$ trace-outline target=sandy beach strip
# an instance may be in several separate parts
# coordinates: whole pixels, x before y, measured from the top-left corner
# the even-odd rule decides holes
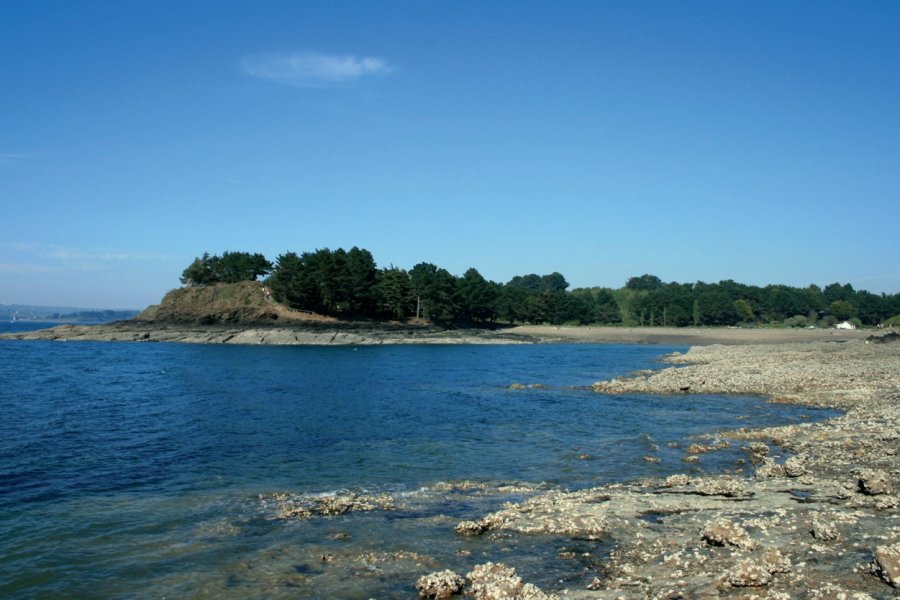
[[[878,335],[880,330],[848,330],[826,329],[712,327],[637,327],[524,325],[505,330],[507,334],[533,337],[546,342],[611,343],[640,343],[693,346],[719,344],[778,344],[804,342],[863,339],[873,334]]]

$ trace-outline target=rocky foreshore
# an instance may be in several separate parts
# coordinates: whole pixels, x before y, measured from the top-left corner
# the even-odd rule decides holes
[[[350,345],[354,346],[398,344],[498,344],[529,343],[536,340],[529,336],[507,334],[502,330],[480,329],[446,329],[434,326],[367,323],[293,323],[281,326],[268,323],[220,323],[208,324],[189,322],[161,322],[132,320],[100,325],[64,325],[33,331],[0,334],[1,339],[72,341],[161,342],[210,344],[279,345]]]
[[[79,341],[168,342],[213,344],[324,345],[435,344],[586,343],[663,344],[681,346],[720,344],[734,345],[757,344],[787,344],[805,342],[866,339],[872,332],[860,330],[759,328],[697,327],[559,327],[547,325],[447,328],[425,323],[359,322],[299,316],[277,320],[230,317],[222,313],[211,315],[192,314],[190,318],[159,318],[158,311],[148,309],[139,318],[100,325],[64,325],[33,331],[0,334],[0,339]]]
[[[728,393],[768,394],[774,400],[832,407],[846,411],[844,415],[825,422],[719,433],[719,444],[696,443],[684,449],[691,463],[727,445],[740,445],[746,457],[735,473],[712,478],[681,475],[572,492],[550,491],[457,526],[457,535],[489,535],[505,531],[611,541],[615,549],[599,568],[586,569],[573,557],[573,570],[581,573],[582,586],[553,591],[561,597],[586,599],[763,598],[857,599],[898,597],[900,587],[900,342],[886,340],[829,342],[768,346],[711,346],[668,357],[668,362],[681,366],[596,384],[593,389],[602,394],[652,393],[657,394]],[[422,597],[444,597],[460,592],[482,599],[546,597],[505,571],[506,579],[491,590],[480,584],[479,573],[507,570],[507,565],[476,566],[466,579],[446,571],[418,581]]]

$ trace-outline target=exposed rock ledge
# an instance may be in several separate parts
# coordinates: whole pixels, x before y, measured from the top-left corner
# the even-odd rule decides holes
[[[853,341],[771,346],[711,346],[670,357],[668,362],[691,365],[595,384],[599,393],[644,392],[666,394],[705,393],[765,393],[777,400],[840,408],[847,414],[825,422],[717,434],[743,444],[750,478],[729,476],[694,478],[682,475],[571,492],[554,491],[533,497],[456,527],[457,535],[489,535],[493,530],[611,541],[615,547],[599,568],[587,569],[573,560],[573,572],[581,572],[582,586],[546,591],[577,599],[774,598],[846,599],[897,598],[900,586],[900,344]]]
[[[533,338],[485,329],[447,330],[431,326],[378,324],[332,323],[278,326],[267,324],[206,324],[173,322],[159,322],[134,320],[101,325],[64,325],[36,331],[1,334],[1,339],[76,341],[178,342],[183,343],[224,344],[313,345],[446,344],[509,344],[534,342]]]

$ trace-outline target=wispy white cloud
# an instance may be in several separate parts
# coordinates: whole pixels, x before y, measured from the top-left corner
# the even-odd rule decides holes
[[[23,162],[30,159],[34,156],[30,153],[16,152],[0,152],[0,164],[14,164]]]
[[[177,257],[161,253],[150,253],[132,252],[104,249],[79,249],[57,245],[29,242],[6,242],[0,244],[0,248],[4,248],[35,262],[18,262],[5,263],[5,272],[47,272],[40,269],[50,269],[63,265],[67,268],[72,268],[80,270],[100,270],[111,263],[146,261],[175,261]],[[32,270],[26,271],[26,266]]]
[[[0,273],[29,274],[44,274],[58,272],[55,268],[45,265],[29,263],[0,263]]]
[[[351,81],[370,75],[384,75],[395,69],[381,57],[358,57],[351,55],[334,55],[312,52],[299,52],[291,54],[255,54],[242,58],[241,68],[247,75],[280,84],[301,87],[319,87]]]

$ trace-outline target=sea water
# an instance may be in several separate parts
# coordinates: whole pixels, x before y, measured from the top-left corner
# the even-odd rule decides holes
[[[513,535],[460,538],[452,530],[459,520],[475,519],[527,495],[527,489],[574,489],[649,476],[736,470],[741,453],[735,448],[705,455],[696,466],[682,462],[683,448],[697,437],[728,428],[764,426],[832,416],[832,412],[768,403],[755,397],[599,395],[587,388],[594,381],[661,366],[658,357],[685,347],[632,345],[567,345],[292,347],[72,342],[0,341],[0,597],[157,598],[409,598],[417,576],[445,567],[464,571],[485,560],[501,560],[515,566],[525,579],[550,590],[583,583],[601,563],[607,542]],[[275,497],[305,498],[346,493],[391,495],[395,508],[303,519],[280,518]],[[575,565],[559,556],[579,555]],[[509,389],[514,382],[532,387]]]

